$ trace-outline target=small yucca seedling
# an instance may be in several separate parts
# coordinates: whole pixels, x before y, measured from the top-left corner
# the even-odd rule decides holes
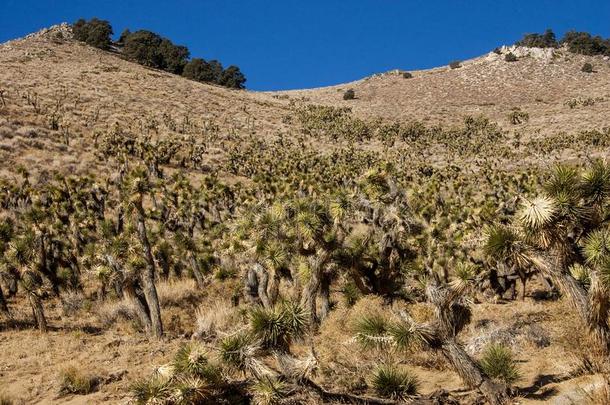
[[[138,380],[131,387],[131,391],[134,399],[137,404],[163,404],[168,400],[172,393],[172,388],[169,380],[164,378],[155,376],[151,378]]]
[[[173,363],[174,370],[176,374],[183,374],[189,376],[201,378],[210,383],[215,383],[221,380],[221,375],[220,370],[216,365],[209,362],[207,354],[198,344],[188,344],[181,347],[176,354]]]
[[[83,372],[75,366],[69,366],[61,370],[60,375],[60,393],[65,394],[74,394],[85,395],[93,392],[98,389],[99,379],[96,377]]]
[[[484,351],[480,363],[481,368],[488,377],[502,381],[508,384],[511,384],[519,380],[520,376],[517,365],[509,348],[501,344],[490,344]]]
[[[355,333],[355,338],[364,348],[374,348],[372,347],[381,348],[387,346],[392,342],[392,338],[388,334],[389,325],[386,319],[380,315],[376,314],[372,315],[366,315],[359,319],[354,324],[353,329]]]
[[[419,383],[416,377],[414,376],[406,370],[397,368],[396,366],[390,365],[384,365],[377,368],[374,373],[371,384],[377,394],[381,397],[404,400],[417,394]]]
[[[287,385],[281,380],[268,377],[264,377],[251,386],[251,391],[256,405],[272,405],[279,404],[289,393]]]

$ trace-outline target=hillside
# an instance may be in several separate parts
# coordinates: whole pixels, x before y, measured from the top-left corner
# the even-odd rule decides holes
[[[413,78],[405,80],[399,70],[372,76],[355,82],[317,89],[282,92],[291,96],[308,98],[312,103],[351,107],[356,114],[393,120],[421,120],[434,124],[452,124],[467,115],[484,115],[508,128],[507,116],[511,110],[516,107],[528,112],[532,119],[521,128],[523,132],[549,134],[564,131],[586,130],[607,125],[605,118],[610,108],[610,59],[601,56],[591,57],[573,54],[564,49],[548,50],[517,47],[502,47],[501,54],[491,53],[462,63],[462,67],[452,70],[447,66],[421,71],[412,71]],[[570,99],[600,99],[592,108],[569,108],[566,104]],[[355,89],[357,100],[343,101],[341,95],[348,88]],[[595,74],[580,72],[584,62],[591,62],[595,67]],[[515,62],[506,62],[503,57],[511,51],[520,59]]]
[[[551,249],[554,234],[567,234],[563,242],[574,240],[575,221],[584,220],[582,235],[603,226],[610,191],[610,168],[605,162],[594,177],[586,170],[573,194],[566,193],[549,203],[542,187],[554,163],[570,163],[585,171],[595,157],[607,158],[610,145],[610,59],[572,54],[563,49],[508,48],[464,62],[458,70],[445,67],[412,72],[412,79],[394,71],[331,87],[275,92],[240,91],[196,82],[124,60],[117,53],[102,51],[72,40],[68,25],[60,25],[0,45],[0,253],[0,393],[19,403],[127,403],[134,400],[134,382],[153,381],[177,370],[174,354],[189,344],[201,344],[205,366],[219,362],[215,384],[207,385],[205,373],[187,381],[213,397],[222,390],[222,403],[380,403],[463,404],[486,403],[496,392],[490,375],[473,385],[454,367],[445,339],[479,362],[492,342],[511,349],[520,375],[505,388],[512,404],[593,403],[599,388],[609,391],[607,359],[594,351],[581,316],[551,269],[539,270],[527,254]],[[516,229],[529,200],[536,202],[532,229],[512,233],[519,254],[504,261],[490,257],[489,229]],[[418,379],[417,394],[386,395],[370,377],[380,364],[406,368]],[[95,375],[95,389],[87,395],[72,391],[59,378],[68,366]],[[588,273],[561,273],[589,298],[606,297],[606,289],[595,290],[596,268],[590,259]],[[138,313],[138,305],[149,301],[145,273],[156,287],[164,337],[154,336],[151,307]],[[292,310],[294,325],[287,331],[260,332],[263,317],[283,316]],[[390,345],[398,323],[421,333],[400,350]],[[218,349],[246,331],[261,340],[234,351]],[[453,298],[448,305],[435,307],[433,287]],[[46,314],[45,328],[34,312],[37,299]],[[564,204],[567,195],[576,208],[564,216]],[[355,100],[342,100],[345,89],[355,90]],[[506,63],[503,56],[511,50],[520,60]],[[294,382],[289,368],[305,368]],[[594,73],[580,71],[584,62],[593,63]],[[236,352],[248,358],[241,363],[229,355]],[[440,333],[442,321],[455,323]],[[587,304],[601,313],[609,308]]]

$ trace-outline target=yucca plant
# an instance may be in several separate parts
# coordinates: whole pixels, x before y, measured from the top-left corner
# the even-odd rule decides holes
[[[354,335],[356,341],[365,348],[385,348],[393,343],[392,339],[388,334],[390,326],[388,321],[382,314],[367,314],[354,321],[352,328]]]
[[[271,309],[267,309],[260,307],[252,309],[249,316],[251,329],[254,335],[260,339],[265,347],[270,348],[274,348],[287,351],[292,340],[301,338],[305,332],[309,323],[307,312],[300,305],[290,302],[285,302]]]
[[[520,374],[515,360],[513,354],[508,347],[501,344],[489,344],[484,350],[481,359],[479,363],[485,374],[491,378],[499,380],[509,385],[513,384],[520,379]]]
[[[220,368],[209,360],[209,355],[200,345],[193,343],[184,345],[177,351],[172,364],[176,374],[183,374],[189,376],[200,378],[210,383],[218,383],[221,379],[221,372]]]
[[[131,391],[134,401],[138,404],[144,405],[147,404],[164,404],[168,402],[173,392],[171,381],[165,378],[157,376],[150,377],[138,380],[131,385]]]
[[[491,229],[496,230],[488,233],[485,251],[490,257],[512,263],[518,267],[531,266],[548,278],[566,295],[589,330],[600,351],[610,352],[610,326],[607,319],[610,309],[608,305],[610,280],[607,276],[610,260],[610,239],[606,223],[607,214],[605,206],[610,195],[610,167],[605,161],[597,160],[581,171],[560,165],[554,170],[545,186],[546,194],[526,201],[512,226],[496,225]],[[578,271],[583,263],[587,266],[588,272]],[[575,276],[586,282],[579,282]]]
[[[250,388],[250,392],[252,393],[254,405],[275,405],[280,404],[282,400],[290,394],[290,391],[287,384],[281,380],[269,377],[263,377],[255,382]]]
[[[371,385],[377,394],[382,397],[398,400],[406,400],[414,396],[418,393],[419,385],[418,379],[412,374],[406,370],[393,365],[382,365],[375,370],[371,379]]]

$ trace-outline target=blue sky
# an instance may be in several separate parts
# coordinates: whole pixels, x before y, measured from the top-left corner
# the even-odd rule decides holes
[[[465,59],[485,53],[499,45],[512,43],[528,32],[540,32],[550,26],[560,37],[566,30],[575,29],[610,37],[610,0],[513,0],[278,0],[146,0],[0,0],[0,43],[62,21],[72,22],[80,17],[99,17],[110,21],[117,36],[124,29],[149,29],[189,47],[193,56],[219,60],[225,65],[234,64],[239,66],[248,78],[247,87],[256,90],[268,90],[317,87],[350,81],[375,73],[397,68],[406,70],[427,68],[447,64],[450,60]]]

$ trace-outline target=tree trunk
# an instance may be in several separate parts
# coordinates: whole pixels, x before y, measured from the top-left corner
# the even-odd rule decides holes
[[[136,315],[147,335],[150,335],[152,330],[152,323],[144,294],[138,280],[133,280],[130,282],[126,283],[124,290],[125,290],[124,299],[129,300],[133,304]]]
[[[39,330],[44,333],[48,332],[47,322],[44,314],[44,310],[40,298],[37,294],[33,292],[29,292],[28,294],[31,307],[32,307],[34,319],[36,323]]]
[[[136,204],[137,212],[137,228],[140,240],[143,247],[147,264],[146,269],[140,276],[152,324],[152,335],[157,338],[163,337],[163,330],[158,297],[155,285],[155,265],[151,247],[148,238],[146,228],[144,210],[141,203]]]
[[[262,303],[264,308],[270,308],[272,307],[271,303],[267,294],[268,278],[269,278],[267,271],[263,267],[263,266],[258,263],[256,263],[253,268],[254,271],[258,280],[258,296]]]
[[[591,303],[587,292],[578,281],[571,276],[567,271],[565,263],[559,259],[554,267],[547,259],[541,256],[531,257],[533,263],[543,274],[548,276],[568,298],[570,302],[577,312],[581,319],[587,327],[591,336],[595,341],[598,347],[602,352],[606,353],[610,352],[610,328],[607,322],[608,306],[607,299],[607,293],[601,294],[600,286],[597,282],[595,274],[592,274],[592,282],[591,293],[592,301]],[[597,310],[592,310],[592,303],[593,301],[593,307],[597,307]]]
[[[0,312],[7,314],[9,314],[10,313],[8,307],[2,288],[1,284],[0,286]]]
[[[196,257],[193,252],[189,251],[188,255],[192,270],[194,278],[195,278],[197,285],[199,289],[203,289],[206,285],[200,265]]]
[[[506,387],[495,383],[485,376],[478,366],[455,339],[451,338],[443,342],[440,350],[443,355],[449,362],[460,377],[470,388],[480,390],[482,394],[486,397],[490,404],[494,405],[504,403],[507,399],[507,391]]]
[[[278,269],[274,269],[273,272],[268,289],[268,295],[271,305],[275,305],[277,301],[279,294],[280,275]]]
[[[331,282],[330,275],[326,273],[324,273],[321,280],[320,289],[320,298],[321,302],[320,313],[320,321],[323,321],[328,315],[330,311],[330,286]]]

